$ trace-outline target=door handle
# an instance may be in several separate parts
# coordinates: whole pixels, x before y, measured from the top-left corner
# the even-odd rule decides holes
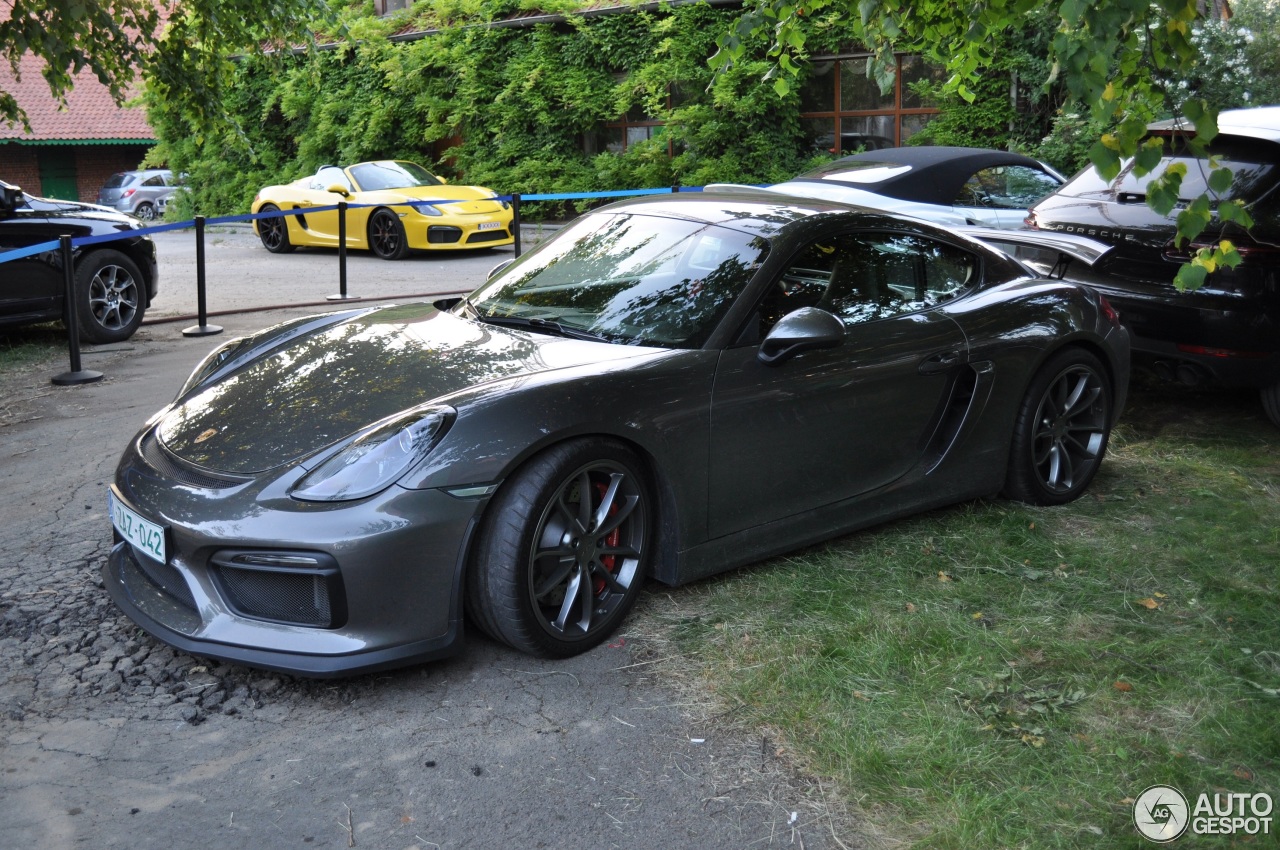
[[[962,361],[962,353],[957,350],[949,350],[932,355],[921,362],[918,368],[918,372],[924,375],[940,373],[950,369]]]

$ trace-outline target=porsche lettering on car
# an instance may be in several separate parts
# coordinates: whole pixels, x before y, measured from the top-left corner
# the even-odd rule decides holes
[[[398,260],[415,250],[451,250],[495,247],[514,243],[511,206],[490,189],[478,186],[450,185],[421,166],[411,162],[386,160],[358,163],[347,167],[323,166],[315,174],[284,185],[267,186],[257,193],[250,212],[269,214],[253,222],[264,247],[272,253],[288,253],[299,247],[339,247],[339,209],[332,209],[342,202],[347,203],[345,226],[346,248],[369,250],[382,259]]]
[[[907,217],[800,198],[724,192],[621,202],[584,215],[464,297],[304,317],[222,345],[199,364],[171,404],[152,417],[126,448],[111,488],[115,538],[103,579],[115,602],[149,633],[194,654],[307,675],[342,675],[418,662],[456,651],[466,623],[523,652],[557,658],[589,650],[618,628],[649,578],[673,586],[914,512],[995,493],[1045,506],[1077,499],[1097,473],[1128,388],[1128,336],[1104,298],[1058,273],[1048,276],[974,239]],[[1072,240],[1052,237],[1065,256]]]

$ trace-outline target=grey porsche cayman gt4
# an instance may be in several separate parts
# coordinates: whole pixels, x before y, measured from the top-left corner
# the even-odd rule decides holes
[[[1097,259],[1059,237],[1052,270],[1024,263],[975,239],[913,219],[816,200],[723,191],[621,202],[584,215],[463,298],[304,317],[225,344],[201,362],[170,404],[151,418],[124,451],[110,494],[115,543],[104,571],[107,588],[121,609],[155,637],[197,655],[310,676],[343,675],[437,658],[459,647],[465,622],[522,651],[552,658],[589,650],[618,627],[648,579],[676,585],[909,513],[997,493],[1035,504],[1061,504],[1079,496],[1097,472],[1128,386],[1129,338],[1104,298],[1070,279],[1071,263]]]

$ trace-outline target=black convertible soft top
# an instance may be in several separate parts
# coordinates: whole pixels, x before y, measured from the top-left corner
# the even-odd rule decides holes
[[[844,157],[798,176],[795,181],[842,184],[902,200],[950,206],[970,176],[982,169],[1001,166],[1024,166],[1044,171],[1042,164],[1029,157],[1010,152],[976,148],[935,146],[891,148],[865,152]],[[857,179],[841,180],[839,175],[843,173],[853,174],[877,167],[889,169],[887,176],[878,180]]]

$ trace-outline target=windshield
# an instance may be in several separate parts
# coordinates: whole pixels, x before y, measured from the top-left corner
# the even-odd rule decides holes
[[[1168,138],[1165,143],[1165,156],[1152,172],[1142,177],[1135,177],[1132,172],[1133,160],[1127,161],[1116,179],[1110,184],[1102,180],[1094,168],[1087,168],[1060,190],[1059,194],[1078,197],[1093,195],[1116,196],[1121,200],[1139,202],[1145,197],[1147,186],[1172,163],[1183,163],[1187,169],[1179,194],[1183,202],[1208,193],[1208,162],[1197,159],[1186,150],[1185,145]],[[1268,142],[1237,137],[1221,136],[1210,144],[1209,153],[1219,158],[1219,163],[1233,171],[1232,186],[1222,195],[1210,194],[1218,200],[1236,200],[1246,203],[1253,203],[1275,185],[1274,179],[1277,145]]]
[[[557,238],[524,257],[467,299],[480,320],[526,319],[590,333],[618,343],[694,349],[704,343],[732,303],[740,295],[768,251],[768,243],[760,238],[707,223],[656,216],[618,213],[590,215],[578,220]]]
[[[442,185],[441,181],[424,168],[414,163],[405,161],[381,161],[357,164],[351,167],[350,173],[362,191],[373,191],[427,186]]]

